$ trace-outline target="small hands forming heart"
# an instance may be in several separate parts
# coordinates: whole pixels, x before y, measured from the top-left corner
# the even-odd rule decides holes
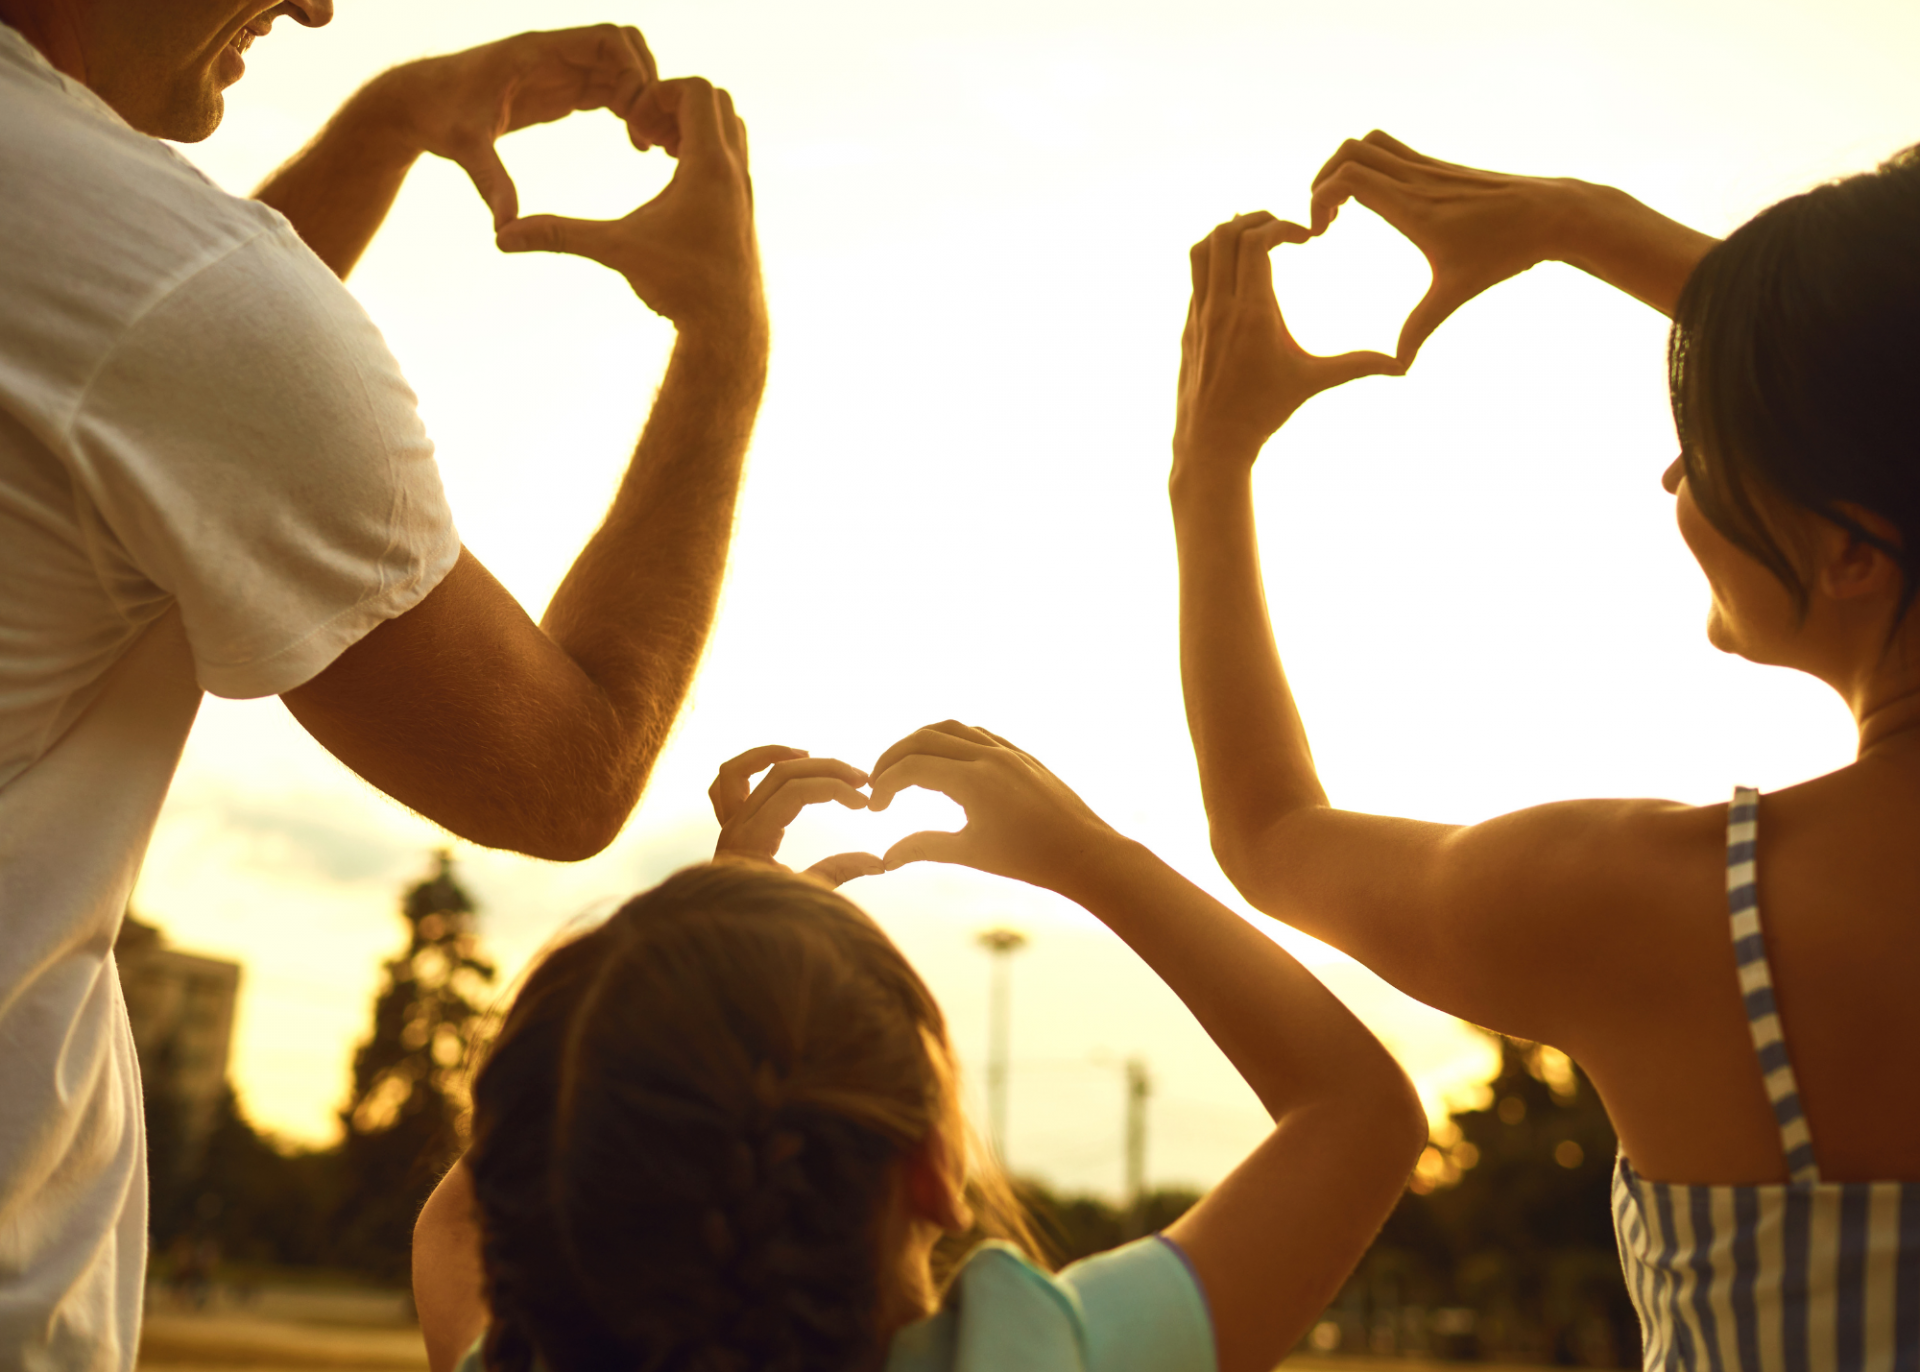
[[[883,859],[865,852],[840,853],[815,864],[806,873],[831,885],[925,861],[953,863],[1060,891],[1099,868],[1102,854],[1121,839],[1068,788],[1033,757],[991,732],[948,720],[919,730],[887,748],[870,774],[833,758],[813,758],[801,750],[775,745],[751,749],[723,764],[709,794],[722,827],[714,861],[746,861],[786,871],[775,859],[786,828],[805,806],[832,801],[851,809],[886,810],[903,789],[919,788],[946,796],[964,808],[967,823],[957,833],[927,829],[894,842]],[[749,780],[763,769],[768,774],[755,786]]]

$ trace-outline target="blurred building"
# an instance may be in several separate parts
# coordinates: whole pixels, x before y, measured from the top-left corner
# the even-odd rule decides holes
[[[127,913],[115,945],[115,955],[147,1098],[167,1100],[185,1156],[197,1157],[211,1132],[226,1083],[241,967],[237,963],[182,951],[168,946],[159,930]]]

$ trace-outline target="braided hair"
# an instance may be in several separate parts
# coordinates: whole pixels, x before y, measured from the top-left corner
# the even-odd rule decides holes
[[[879,1359],[882,1229],[896,1162],[928,1136],[951,1106],[951,1069],[943,1017],[924,984],[885,934],[849,901],[808,880],[762,869],[715,865],[687,870],[631,901],[599,928],[552,953],[528,978],[474,1084],[473,1172],[490,1320],[483,1361],[497,1372],[814,1372],[846,1372]]]

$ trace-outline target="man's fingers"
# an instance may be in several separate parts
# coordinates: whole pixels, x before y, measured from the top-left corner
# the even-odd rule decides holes
[[[889,848],[883,860],[884,871],[891,872],[911,863],[926,861],[965,864],[966,831],[957,832],[937,831],[921,831],[900,840]]]
[[[496,232],[518,217],[517,190],[492,141],[482,141],[461,152],[456,159],[469,176],[481,196],[489,206]]]
[[[535,215],[514,220],[499,227],[496,233],[496,244],[502,252],[553,252],[585,257],[611,267],[617,266],[609,257],[615,246],[615,221],[574,219],[550,215]]]
[[[850,852],[833,855],[817,862],[807,869],[805,874],[823,882],[831,887],[837,887],[854,878],[883,874],[886,870],[884,860],[873,854],[862,852]]]
[[[724,93],[700,76],[660,81],[652,88],[661,110],[673,118],[679,137],[678,157],[684,162],[710,160],[722,154],[726,141],[722,128]]]
[[[807,752],[782,745],[763,745],[748,750],[721,764],[708,793],[717,818],[723,826],[736,815],[749,796],[751,789],[751,777],[779,762],[808,757]]]

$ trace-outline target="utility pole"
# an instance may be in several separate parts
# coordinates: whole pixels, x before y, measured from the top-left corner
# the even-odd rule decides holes
[[[1125,1064],[1126,1096],[1125,1127],[1125,1183],[1128,1206],[1128,1226],[1134,1237],[1144,1229],[1146,1189],[1147,1104],[1151,1091],[1151,1083],[1145,1061],[1137,1056],[1128,1058]]]
[[[1019,931],[1002,927],[981,932],[975,941],[990,953],[989,1047],[987,1073],[989,1135],[992,1152],[1004,1168],[1007,1162],[1006,1134],[1010,1031],[1010,956],[1027,944],[1028,938]]]

